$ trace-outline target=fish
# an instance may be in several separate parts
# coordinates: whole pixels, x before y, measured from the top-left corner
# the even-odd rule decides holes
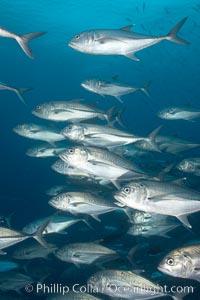
[[[31,139],[35,140],[39,140],[44,141],[49,143],[50,145],[55,146],[55,142],[62,141],[65,139],[62,134],[61,135],[59,130],[47,126],[35,124],[33,123],[28,123],[26,124],[22,124],[18,125],[14,128],[13,129],[14,132],[21,136]]]
[[[119,254],[113,250],[99,244],[94,243],[90,242],[91,243],[76,243],[68,244],[64,246],[56,251],[55,256],[59,259],[63,261],[73,263],[78,267],[82,264],[90,265],[93,264],[100,264],[119,258]]]
[[[75,176],[82,177],[89,177],[90,175],[86,172],[84,172],[76,168],[74,168],[60,159],[59,158],[51,167],[52,169],[58,173],[72,177],[77,177]]]
[[[20,292],[21,289],[24,288],[34,282],[34,280],[30,277],[16,271],[10,271],[6,272],[0,273],[0,290],[5,292],[6,291],[13,291]]]
[[[156,236],[160,236],[169,238],[170,237],[166,234],[179,226],[178,224],[174,224],[168,225],[167,224],[163,225],[158,224],[154,223],[155,224],[135,224],[130,227],[127,232],[128,235],[139,236],[147,237]]]
[[[22,232],[25,234],[33,234],[44,222],[48,222],[48,224],[45,229],[44,227],[43,233],[44,235],[46,234],[57,233],[64,230],[69,227],[78,222],[82,220],[71,216],[56,216],[52,215],[54,216],[45,217],[40,219],[38,219],[28,224],[24,227],[23,226]]]
[[[157,148],[155,141],[155,137],[158,132],[158,128],[146,137],[142,137],[123,131],[113,127],[102,125],[100,125],[83,123],[81,124],[71,124],[64,128],[61,132],[66,138],[71,140],[85,145],[86,146],[103,147],[101,148],[115,149],[115,147],[137,142],[140,141],[144,141],[147,143],[152,145],[151,148],[156,150]]]
[[[163,258],[158,267],[158,270],[164,273],[174,277],[191,279],[195,280],[200,281],[200,245],[198,242],[197,244],[186,246],[181,247],[174,250],[169,253]]]
[[[153,36],[144,35],[139,33],[131,32],[133,25],[129,25],[119,29],[97,29],[85,31],[77,34],[69,41],[68,46],[80,52],[89,54],[102,55],[120,55],[125,56],[133,60],[139,61],[139,58],[136,57],[135,53],[151,46],[165,40],[180,44],[186,45],[190,44],[188,42],[177,36],[178,31],[179,31],[186,21],[188,17],[184,17],[167,35],[157,37]]]
[[[0,27],[0,37],[8,38],[12,38],[12,39],[16,40],[16,41],[19,45],[23,51],[28,57],[33,59],[34,57],[34,56],[31,49],[30,48],[28,43],[33,39],[43,35],[47,32],[38,32],[26,34],[20,35],[12,32],[2,27]]]
[[[191,108],[187,107],[171,107],[160,111],[157,116],[163,119],[172,120],[191,120],[200,117],[200,109]]]
[[[155,214],[149,213],[142,211],[138,211],[134,210],[133,213],[129,214],[131,215],[131,220],[134,224],[139,225],[155,225],[153,224],[162,225],[167,225],[174,224],[174,220],[171,220],[170,217],[169,217],[165,215]]]
[[[192,149],[200,146],[200,144],[196,143],[193,143],[189,141],[179,138],[175,136],[160,135],[158,134],[155,139],[156,143],[161,151],[164,152],[175,154],[177,154],[180,152]]]
[[[196,176],[200,176],[200,159],[199,157],[195,157],[193,158],[188,158],[183,160],[179,163],[178,163],[176,167],[177,167],[177,169],[183,172],[184,172],[196,175]]]
[[[81,103],[82,98],[77,100],[65,101],[59,101],[49,102],[37,105],[35,109],[32,112],[32,114],[40,118],[60,122],[70,122],[75,123],[91,119],[97,118],[101,120],[105,120],[109,123],[113,117],[117,119],[119,114],[114,114],[115,107],[113,107],[106,112],[99,109],[91,105]]]
[[[46,191],[46,195],[50,196],[54,196],[58,194],[67,190],[67,185],[56,185],[52,187]]]
[[[123,103],[121,96],[138,91],[142,91],[143,92],[148,96],[149,96],[149,94],[147,90],[150,82],[146,83],[143,87],[136,87],[120,84],[122,83],[115,83],[102,81],[95,79],[90,79],[83,81],[81,84],[82,87],[91,92],[99,94],[102,96],[106,95],[115,97],[120,103]]]
[[[128,184],[123,187],[117,192],[115,192],[114,198],[122,205],[130,207],[135,209],[140,210],[151,213],[156,213],[160,214],[177,217],[181,223],[185,226],[190,228],[192,227],[187,218],[187,216],[195,212],[200,211],[200,193],[178,185],[168,182],[148,180],[144,180],[142,181],[132,182]]]
[[[32,157],[46,158],[47,157],[54,157],[59,156],[57,155],[65,150],[65,147],[53,147],[48,144],[43,144],[30,148],[26,151],[26,155]]]
[[[14,262],[10,260],[0,260],[0,273],[3,272],[5,272],[13,270],[19,268],[19,264]]]
[[[68,193],[63,193],[56,196],[51,199],[50,199],[48,203],[55,208],[64,211],[69,212],[72,214],[88,214],[92,216],[93,218],[98,219],[98,215],[110,212],[119,209],[119,207],[115,206],[112,201],[109,201],[98,195],[90,192],[66,192]]]
[[[138,275],[133,272],[124,270],[114,270],[106,269],[108,270],[99,271],[90,276],[87,283],[95,293],[101,293],[113,297],[125,299],[154,299],[158,297],[166,297],[167,294],[163,293],[163,288],[142,276]]]
[[[32,233],[28,234],[26,234],[22,232],[13,230],[8,228],[0,227],[0,250],[16,244],[27,239],[32,237],[44,247],[48,247],[48,245],[42,236],[43,231],[44,231],[48,224],[47,222],[44,222],[39,225],[36,231],[35,229]]]
[[[127,160],[107,150],[94,147],[83,147],[68,147],[65,152],[62,152],[59,156],[63,161],[69,164],[73,167],[75,167],[97,177],[104,178],[110,180],[114,185],[118,187],[117,180],[121,180],[129,178],[141,178],[147,177],[138,167]]]
[[[1,82],[0,83],[0,90],[4,90],[13,91],[26,106],[25,100],[23,99],[22,94],[28,91],[32,90],[32,88],[31,87],[23,88],[18,88],[11,86],[9,86]]]
[[[15,250],[12,254],[12,258],[19,260],[29,260],[37,258],[42,258],[46,259],[52,253],[57,250],[58,247],[54,246],[56,245],[49,245],[48,249],[43,247],[39,244],[33,243],[32,244],[26,245],[22,245]]]

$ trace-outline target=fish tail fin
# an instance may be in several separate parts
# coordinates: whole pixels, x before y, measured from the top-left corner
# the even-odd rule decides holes
[[[40,226],[39,227],[36,231],[36,232],[31,235],[35,240],[45,248],[48,248],[49,246],[49,244],[44,240],[42,236],[43,232],[48,225],[50,221],[49,219],[47,222],[45,222]]]
[[[113,127],[116,121],[120,126],[121,126],[125,128],[125,126],[122,121],[121,118],[121,116],[125,109],[125,107],[124,107],[118,111],[116,113],[115,110],[116,107],[115,106],[111,108],[107,113],[108,118],[107,121],[109,126]]]
[[[17,95],[24,104],[26,105],[24,98],[22,96],[23,93],[32,89],[33,88],[28,87],[30,88],[20,88],[16,90],[16,93]]]
[[[159,173],[157,177],[160,181],[164,181],[164,179],[165,175],[169,173],[174,166],[174,163],[171,164],[166,167]]]
[[[11,229],[11,220],[14,214],[14,212],[13,212],[9,214],[5,219],[9,229],[10,227]]]
[[[33,59],[34,57],[32,51],[29,46],[29,41],[46,33],[44,32],[36,32],[34,33],[26,34],[18,36],[16,39],[16,41],[17,41],[19,45],[28,57],[32,58]]]
[[[161,151],[158,146],[155,139],[158,133],[162,127],[162,125],[152,131],[149,135],[148,134],[147,140],[151,145],[157,152],[161,152]]]
[[[148,91],[149,86],[152,82],[152,80],[149,80],[149,81],[145,83],[145,85],[141,88],[141,92],[142,90],[149,98],[150,96],[150,95]]]
[[[186,17],[180,21],[171,31],[167,34],[166,39],[172,42],[181,44],[186,45],[188,45],[191,44],[187,41],[177,36],[178,31],[180,30],[186,21],[188,17]]]

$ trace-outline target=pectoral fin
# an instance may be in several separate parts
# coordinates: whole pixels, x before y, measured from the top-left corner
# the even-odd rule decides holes
[[[183,225],[187,227],[192,228],[192,227],[188,220],[187,215],[181,215],[179,216],[175,216],[181,221],[179,222],[183,223]]]
[[[132,60],[139,61],[140,61],[140,59],[136,57],[134,53],[127,53],[123,55]]]

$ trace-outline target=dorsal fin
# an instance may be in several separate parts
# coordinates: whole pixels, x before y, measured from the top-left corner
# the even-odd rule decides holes
[[[128,25],[124,27],[123,27],[119,29],[125,31],[130,32],[132,28],[134,25],[135,24],[130,24],[132,25]]]

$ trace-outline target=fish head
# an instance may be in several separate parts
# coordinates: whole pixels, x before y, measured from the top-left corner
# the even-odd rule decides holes
[[[193,163],[191,162],[193,161],[188,160],[184,160],[182,161],[177,165],[177,169],[184,172],[190,172],[188,173],[192,172],[195,172],[195,167]]]
[[[131,232],[134,236],[138,236],[147,234],[147,232],[151,230],[151,227],[146,225],[144,226],[141,224],[136,224],[131,228]]]
[[[174,119],[176,118],[177,108],[173,107],[169,108],[167,108],[163,110],[162,110],[158,113],[158,117],[162,118],[163,119]]]
[[[69,41],[68,46],[80,52],[88,53],[92,53],[93,52],[92,49],[96,42],[95,35],[96,37],[95,31],[85,31],[74,35],[74,37]]]
[[[40,155],[39,154],[40,152],[38,148],[30,148],[26,151],[26,155],[32,157],[39,157]]]
[[[152,216],[152,215],[146,212],[138,211],[139,212],[135,212],[133,216],[133,219],[134,223],[139,224],[143,223],[147,223],[151,220]]]
[[[79,141],[84,139],[84,129],[83,125],[79,124],[73,124],[71,125],[70,125],[64,128],[61,132],[61,134],[62,134],[66,137],[71,140]]]
[[[52,170],[57,171],[55,172],[59,172],[62,171],[64,163],[63,161],[59,159],[60,160],[58,160],[52,165],[51,166]]]
[[[101,82],[99,80],[93,79],[90,79],[83,81],[81,84],[82,87],[89,91],[93,92],[97,92],[98,90],[101,86]]]
[[[183,277],[183,278],[188,276],[187,275],[190,271],[191,270],[192,262],[190,257],[189,254],[184,251],[180,249],[176,249],[178,250],[175,250],[166,255],[160,263],[158,267],[158,270],[164,273],[172,276]]]
[[[77,168],[83,164],[88,161],[88,150],[83,147],[70,147],[66,149],[66,151],[60,154],[59,155],[59,156],[63,161],[67,163],[71,166],[77,167]]]
[[[100,291],[104,291],[105,287],[109,284],[109,279],[106,275],[105,277],[104,271],[100,271],[98,272],[97,272],[88,278],[87,283],[92,289],[97,290],[97,288],[100,293],[102,292]]]
[[[36,106],[34,110],[32,110],[32,114],[40,118],[47,118],[50,112],[52,107],[51,108],[51,104],[47,103],[43,103],[45,104],[40,104]]]
[[[31,124],[20,124],[13,128],[13,131],[19,135],[27,137],[31,136],[37,128],[37,125]]]
[[[136,209],[140,209],[141,205],[143,205],[147,199],[147,189],[145,185],[145,184],[138,182],[132,182],[125,186],[115,193],[114,198],[121,203],[125,205]]]
[[[48,203],[52,206],[57,209],[64,210],[68,207],[70,203],[71,197],[69,193],[64,193],[57,195],[51,199],[50,199]]]

